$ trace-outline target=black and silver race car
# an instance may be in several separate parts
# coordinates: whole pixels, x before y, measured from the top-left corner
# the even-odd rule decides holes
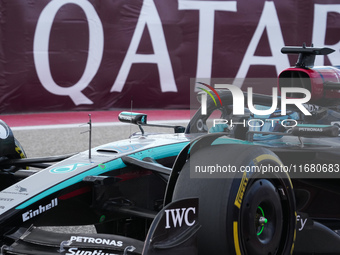
[[[340,254],[340,237],[337,231],[340,227],[340,141],[339,134],[340,114],[337,106],[340,98],[340,70],[334,67],[313,67],[315,56],[329,54],[331,49],[304,47],[283,47],[282,53],[299,54],[299,59],[295,67],[284,70],[279,76],[278,87],[291,92],[286,99],[300,98],[305,103],[297,104],[282,104],[284,97],[277,97],[277,107],[271,111],[274,97],[265,95],[242,93],[246,103],[251,96],[252,109],[246,104],[242,115],[234,114],[235,95],[229,90],[205,90],[198,97],[206,100],[205,110],[199,109],[191,119],[187,127],[173,126],[174,134],[150,134],[143,131],[149,126],[146,115],[141,113],[123,112],[118,116],[121,121],[138,125],[141,131],[128,139],[106,144],[78,154],[38,158],[26,158],[24,151],[6,123],[0,121],[0,254],[59,254],[96,255],[119,254],[247,254],[251,255],[298,254]],[[97,233],[58,233],[45,230],[41,226],[69,226],[90,224],[96,227]],[[310,97],[297,94],[293,88],[301,88],[309,92]]]

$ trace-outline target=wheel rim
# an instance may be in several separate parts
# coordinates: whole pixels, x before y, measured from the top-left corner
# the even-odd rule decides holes
[[[240,234],[243,246],[246,254],[263,255],[272,255],[277,254],[280,246],[283,226],[283,216],[281,200],[277,190],[273,183],[265,179],[260,179],[253,182],[246,194],[241,208],[240,219]]]

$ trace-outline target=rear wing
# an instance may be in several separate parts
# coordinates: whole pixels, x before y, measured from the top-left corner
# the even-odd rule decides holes
[[[304,43],[302,47],[283,47],[280,51],[284,54],[299,54],[298,60],[296,64],[296,67],[304,68],[307,67],[312,67],[314,66],[315,58],[316,55],[327,55],[335,51],[335,50],[326,47],[322,48],[306,47],[306,43],[305,45]]]

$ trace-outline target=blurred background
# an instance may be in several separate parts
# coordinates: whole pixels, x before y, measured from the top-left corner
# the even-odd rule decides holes
[[[309,47],[312,43],[317,47],[327,46],[336,49],[335,53],[317,58],[316,65],[340,65],[340,0],[277,0],[271,1],[257,0],[219,1],[161,0],[117,0],[113,1],[91,0],[0,0],[0,114],[43,112],[103,110],[129,108],[133,100],[133,108],[186,109],[190,107],[189,93],[194,90],[195,82],[190,83],[190,78],[233,78],[240,79],[252,77],[276,78],[280,71],[295,64],[298,56],[289,56],[281,54],[280,49],[284,46],[300,46],[305,42]],[[258,93],[268,93],[269,88],[277,84],[261,84],[254,90]]]

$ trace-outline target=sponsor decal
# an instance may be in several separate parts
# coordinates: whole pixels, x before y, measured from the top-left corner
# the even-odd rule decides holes
[[[8,194],[21,195],[26,195],[24,196],[30,195],[28,193],[18,192],[5,191],[1,191],[0,193]]]
[[[72,164],[64,166],[54,168],[50,170],[50,173],[56,174],[60,174],[67,173],[74,171],[78,168],[84,166],[91,165],[88,163],[74,163],[76,164]]]
[[[27,196],[28,195],[27,190],[27,188],[25,188],[19,185],[16,185],[14,188],[14,190],[8,191],[9,190],[0,191],[0,193],[5,194],[23,195]]]
[[[10,202],[14,200],[15,199],[11,198],[0,197],[0,202]],[[0,209],[4,210],[5,208],[5,206],[4,205],[0,205]]]
[[[118,247],[122,247],[123,245],[123,241],[119,241],[111,239],[105,238],[98,238],[79,236],[71,236],[70,241],[75,242],[82,243],[97,244],[114,246]]]
[[[13,188],[15,189],[11,191],[1,191],[0,193],[7,194],[22,195],[26,195],[26,196],[28,195],[27,190],[27,189],[19,185],[17,185]]]
[[[299,131],[310,132],[321,132],[324,130],[321,128],[315,128],[309,127],[311,128],[305,127],[301,128],[299,128]]]
[[[21,185],[17,185],[15,186],[15,190],[16,190],[21,193],[22,192],[27,192],[27,189],[23,187],[19,186]]]
[[[64,255],[118,255],[115,253],[110,253],[104,252],[101,250],[94,250],[92,251],[79,249],[77,248],[69,248],[68,251],[69,252]]]
[[[298,231],[302,231],[305,227],[305,226],[309,225],[313,224],[312,223],[308,221],[308,215],[304,214],[298,214],[296,218],[297,222],[297,229]]]
[[[187,63],[194,68],[189,72],[191,77],[211,77],[213,72],[218,77],[226,74],[227,77],[243,78],[253,66],[268,65],[278,71],[290,66],[289,58],[281,55],[279,49],[286,41],[295,42],[310,41],[317,45],[336,46],[337,38],[336,32],[332,32],[332,23],[329,13],[337,13],[338,3],[325,1],[302,1],[304,6],[308,6],[304,12],[291,11],[295,1],[176,1],[165,1],[145,0],[140,2],[139,8],[133,8],[132,2],[126,1],[126,12],[117,13],[117,19],[125,18],[131,29],[116,29],[111,34],[111,22],[107,21],[105,14],[101,9],[110,10],[119,9],[121,1],[101,1],[99,5],[96,1],[75,0],[59,1],[45,1],[40,8],[34,8],[28,22],[26,15],[19,16],[24,22],[20,24],[10,20],[3,21],[11,31],[18,31],[20,27],[31,23],[37,26],[26,30],[25,39],[12,43],[13,51],[23,54],[29,49],[33,49],[33,60],[20,62],[14,67],[8,67],[11,72],[17,68],[21,70],[31,70],[30,67],[34,66],[42,88],[62,99],[66,95],[77,105],[82,104],[92,105],[94,110],[102,100],[101,93],[96,91],[89,93],[84,90],[92,84],[101,84],[111,76],[113,82],[102,90],[118,93],[125,91],[131,86],[128,77],[135,79],[144,77],[137,72],[142,69],[146,76],[150,76],[150,81],[156,84],[156,92],[179,92],[176,97],[187,99],[185,93],[181,93],[181,87],[185,87],[183,80],[187,80],[187,71],[180,72],[172,69],[178,63]],[[63,28],[55,35],[54,26],[68,26],[68,16],[78,16],[78,8],[85,14],[80,25],[86,22],[86,44],[91,48],[81,48],[73,55],[64,50],[55,51],[58,58],[86,66],[81,74],[73,71],[62,72],[56,61],[49,57],[49,43],[62,46],[65,36],[69,37],[70,42],[82,40],[77,33],[68,34]],[[117,74],[112,74],[112,68],[105,69],[100,66],[112,53],[117,57]],[[224,44],[218,42],[220,31],[226,26],[233,28],[225,31],[227,35],[232,35],[235,40],[230,40]],[[176,33],[187,34],[192,26],[198,29],[197,36],[183,39]],[[15,79],[5,81],[9,96],[17,88]],[[308,30],[298,24],[299,16],[303,20],[315,20]],[[5,7],[8,13],[12,13],[20,2],[10,1]],[[263,49],[263,35],[266,35],[270,55],[260,53]],[[138,46],[149,42],[153,52],[138,51]],[[78,77],[74,83],[67,86],[58,83],[65,76],[69,82]],[[185,25],[179,24],[179,16],[182,12],[191,14],[183,21]],[[13,109],[13,104],[9,104],[11,96],[4,97],[9,99],[1,105],[7,109]],[[26,104],[22,103],[20,108],[30,112],[34,103]],[[259,68],[261,75],[271,75],[271,69]],[[126,46],[122,55],[114,42],[118,40],[119,44]],[[251,27],[254,31],[245,38],[242,31]],[[187,42],[198,46],[189,51],[185,51]],[[339,60],[335,55],[328,60],[334,66]],[[158,72],[146,67],[151,63],[157,66]],[[63,16],[55,18],[61,8],[66,11]],[[150,39],[145,40],[144,29],[149,33]],[[125,96],[124,107],[131,102]],[[324,58],[319,58],[318,65],[324,64]],[[11,57],[9,53],[3,61],[10,61]],[[44,96],[45,101],[51,101],[52,97]],[[87,52],[87,58],[82,58],[83,51]],[[22,3],[23,10],[31,8]],[[225,47],[232,50],[226,55]],[[12,36],[3,38],[11,42]],[[74,11],[69,3],[77,6]],[[297,27],[296,31],[292,31],[289,27]],[[254,12],[243,12],[247,8]],[[176,47],[167,47],[167,45],[176,45]],[[246,23],[238,21],[247,19]],[[136,64],[138,70],[133,70]],[[238,63],[236,68],[234,63]]]
[[[1,191],[0,193],[8,194],[21,195],[26,195],[24,196],[30,195],[28,193],[16,192],[5,191]]]
[[[196,215],[196,208],[194,207],[190,207],[188,208],[183,208],[171,209],[165,210],[166,220],[166,224],[165,228],[167,229],[171,228],[181,227],[183,223],[183,222],[189,227],[194,225],[195,224],[195,220],[191,221],[189,219],[189,213]]]
[[[22,214],[22,218],[23,222],[24,222],[45,212],[57,206],[58,206],[58,199],[56,198],[52,200],[51,201],[51,202],[45,205],[39,205],[39,207],[35,210],[30,210]]]
[[[13,198],[6,198],[0,197],[0,201],[10,202],[14,200]]]

